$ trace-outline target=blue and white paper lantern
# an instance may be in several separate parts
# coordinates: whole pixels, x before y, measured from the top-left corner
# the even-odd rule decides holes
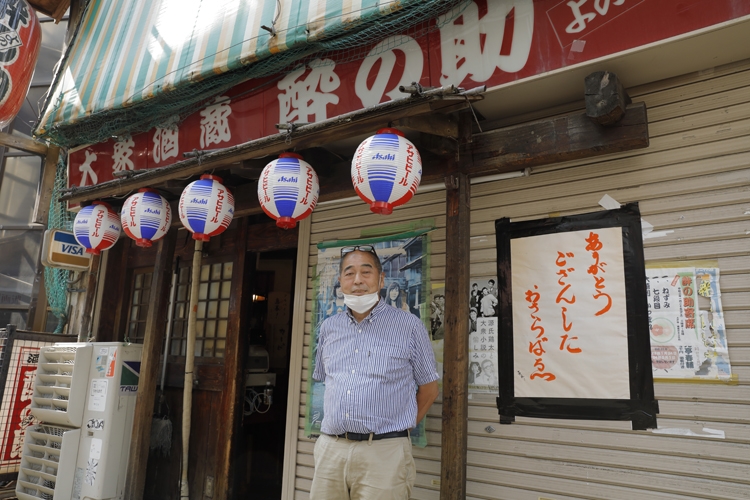
[[[191,183],[183,190],[179,204],[179,217],[186,229],[193,233],[193,239],[207,241],[212,237],[220,234],[225,231],[232,221],[234,213],[234,199],[232,194],[222,183],[221,177],[205,174],[198,180]]]
[[[126,235],[135,240],[137,246],[150,247],[152,242],[164,237],[171,225],[171,209],[166,199],[158,194],[154,189],[142,188],[139,192],[129,197],[123,205],[121,213],[121,224]]]
[[[294,228],[299,220],[303,219],[310,215],[314,209],[319,195],[319,183],[317,175],[313,168],[296,153],[282,153],[279,158],[270,162],[263,170],[258,185],[258,196],[261,207],[268,216],[276,220],[276,226],[286,229]]]
[[[352,161],[351,173],[354,189],[361,199],[368,203],[372,212],[384,215],[392,214],[393,208],[408,202],[417,191],[421,179],[422,171],[421,157],[416,147],[396,129],[386,128],[380,130],[373,136],[366,139],[360,144]]]
[[[112,247],[116,242],[120,235],[121,226],[119,217],[109,204],[99,201],[94,201],[92,204],[81,209],[76,216],[73,226],[73,230],[74,236],[80,245],[86,248],[86,252],[96,255],[99,255],[102,250],[106,250]]]

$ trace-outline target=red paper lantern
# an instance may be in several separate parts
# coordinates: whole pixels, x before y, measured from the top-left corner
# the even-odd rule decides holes
[[[0,128],[6,127],[15,117],[19,111],[25,99],[31,81],[41,44],[41,26],[35,13],[24,0],[7,0],[1,4],[5,8],[0,14],[0,59]]]

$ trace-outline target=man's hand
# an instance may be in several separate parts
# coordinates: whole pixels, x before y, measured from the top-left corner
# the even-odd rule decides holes
[[[419,424],[426,414],[429,409],[436,399],[439,393],[438,381],[434,381],[429,383],[419,386],[416,395],[418,411],[415,427]]]

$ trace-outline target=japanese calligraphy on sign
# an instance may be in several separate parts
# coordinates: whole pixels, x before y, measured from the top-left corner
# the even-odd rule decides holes
[[[617,227],[556,233],[511,240],[511,258],[513,265],[512,297],[515,374],[514,387],[516,397],[584,398],[625,399],[630,398],[624,267],[622,248],[622,229]]]
[[[726,380],[731,377],[731,373],[719,283],[719,269],[715,267],[670,267],[665,265],[647,268],[646,277],[653,374],[654,378],[681,378],[715,380]]]
[[[409,97],[398,88],[416,82],[426,87],[453,85],[469,89],[480,84],[492,88],[662,40],[746,15],[750,12],[750,7],[734,0],[695,0],[692,9],[685,9],[682,0],[644,1],[639,0],[472,0],[428,22],[434,30],[422,24],[384,38],[373,37],[372,44],[355,53],[350,49],[328,52],[325,58],[314,59],[284,74],[272,75],[276,85],[268,85],[268,80],[254,78],[237,85],[171,127],[160,127],[120,140],[112,139],[103,143],[70,150],[68,186],[89,186],[113,180],[123,171],[157,168],[176,162],[194,149],[209,150],[234,146],[278,133],[277,123],[313,123],[386,102]]]
[[[21,458],[25,433],[27,428],[37,422],[31,414],[31,402],[33,394],[33,385],[37,367],[39,347],[28,347],[17,345],[9,355],[9,362],[14,363],[8,373],[9,378],[12,382],[4,394],[0,419],[0,473],[11,470],[16,470]]]

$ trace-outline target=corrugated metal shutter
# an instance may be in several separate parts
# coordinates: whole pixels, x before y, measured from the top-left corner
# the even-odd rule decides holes
[[[494,220],[503,217],[519,220],[596,211],[604,193],[622,203],[638,201],[644,218],[665,235],[645,240],[646,261],[716,259],[721,270],[721,287],[732,369],[739,379],[739,384],[656,383],[656,396],[660,403],[659,428],[689,429],[701,435],[703,427],[724,431],[726,438],[668,435],[631,430],[629,422],[572,421],[519,418],[514,425],[499,425],[494,395],[473,395],[469,402],[467,494],[470,499],[733,499],[750,498],[750,241],[750,60],[629,90],[634,100],[647,102],[652,146],[643,150],[532,169],[531,176],[472,186],[471,273],[474,278],[496,274]],[[440,229],[433,234],[432,279],[443,280],[445,263],[444,194],[443,190],[421,195],[387,220],[366,214],[366,208],[355,204],[316,210],[312,225],[311,266],[315,263],[317,241],[358,236],[361,227],[434,216]],[[439,499],[440,470],[440,399],[428,414],[429,447],[416,451],[418,475],[414,499]],[[303,422],[300,418],[295,498],[306,500],[313,472],[312,442],[304,438]],[[311,284],[309,280],[305,344],[309,344]],[[490,424],[496,429],[492,434],[484,429]],[[308,376],[306,358],[302,378]],[[299,414],[304,415],[304,393]]]

